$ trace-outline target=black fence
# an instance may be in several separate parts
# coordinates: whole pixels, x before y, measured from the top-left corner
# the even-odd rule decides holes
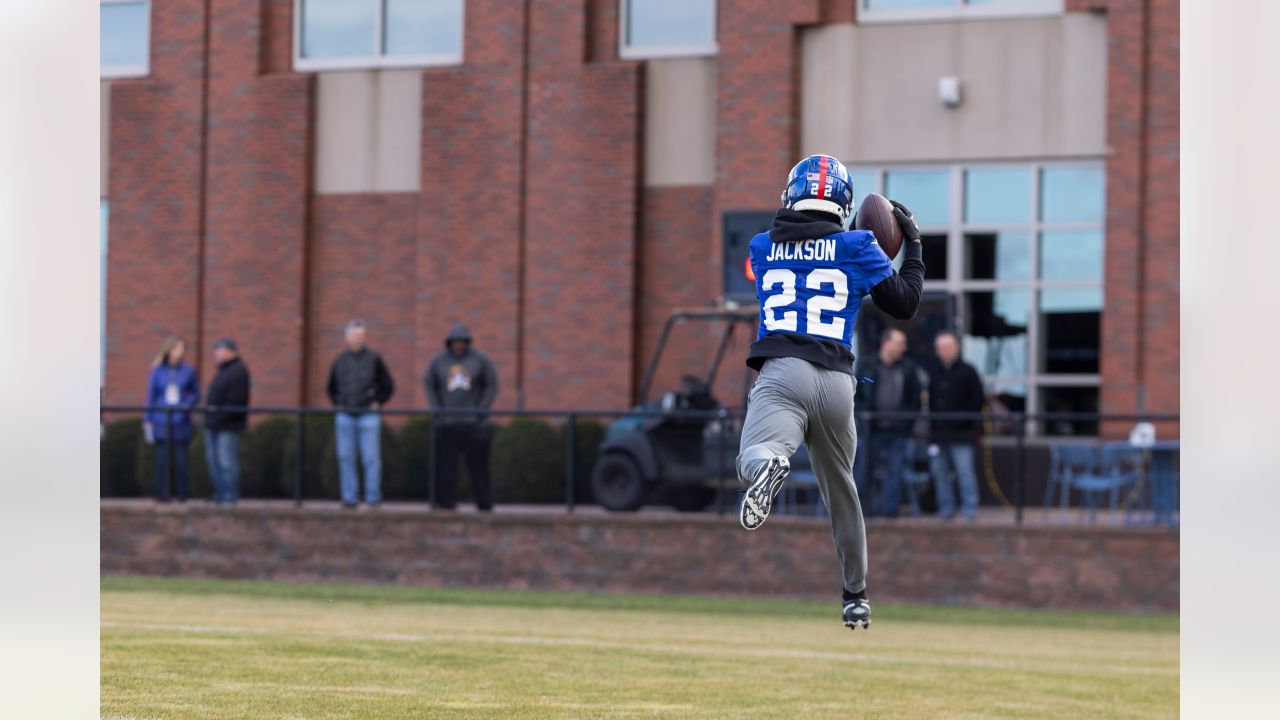
[[[437,500],[439,443],[436,420],[450,417],[483,418],[506,432],[501,467],[494,467],[494,482],[503,483],[502,473],[526,484],[517,492],[498,493],[497,502],[561,503],[569,513],[582,503],[594,501],[589,485],[602,447],[617,449],[616,435],[645,435],[645,441],[671,451],[657,464],[684,463],[682,483],[667,490],[687,492],[671,503],[681,510],[713,509],[723,515],[735,506],[738,489],[734,460],[744,412],[740,410],[636,409],[624,411],[570,410],[442,410],[383,408],[377,414],[399,427],[401,436],[390,435],[389,423],[381,423],[382,446],[397,442],[401,466],[393,468],[403,483],[392,499]],[[1168,414],[1026,413],[964,413],[858,412],[859,453],[870,453],[888,434],[877,427],[894,420],[926,428],[928,421],[964,420],[982,424],[981,467],[984,500],[1012,508],[1017,523],[1023,522],[1030,492],[1041,491],[1044,511],[1086,508],[1095,513],[1106,503],[1111,510],[1144,511],[1153,523],[1176,524],[1178,500],[1177,441],[1130,444],[1126,440],[1102,441],[1096,435],[1124,437],[1135,423],[1151,423],[1163,433],[1176,432],[1179,416]],[[129,495],[146,486],[145,458],[132,434],[112,431],[116,421],[138,422],[140,413],[162,414],[168,437],[173,437],[178,416],[198,417],[215,411],[270,417],[250,425],[267,437],[258,444],[271,446],[254,470],[275,477],[272,497],[288,496],[299,506],[307,499],[334,499],[331,441],[333,418],[342,409],[309,407],[151,407],[132,405],[104,405],[102,496]],[[917,484],[930,473],[917,462],[929,440],[917,432],[911,436],[917,461],[909,474]],[[822,512],[821,501],[802,462],[795,487],[809,493],[816,514]],[[165,485],[174,487],[176,443],[168,442]],[[1084,427],[1096,434],[1086,438],[1044,433]],[[135,480],[130,492],[120,490],[118,479],[131,474]],[[907,487],[911,508],[920,513],[910,478]],[[559,489],[553,489],[548,476],[563,473]],[[694,473],[697,490],[690,501],[690,472]],[[193,428],[193,442],[201,443],[201,431]],[[197,456],[192,464],[199,469],[205,458]]]

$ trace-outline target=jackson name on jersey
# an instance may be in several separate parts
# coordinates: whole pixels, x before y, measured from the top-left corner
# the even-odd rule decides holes
[[[876,285],[893,274],[892,264],[871,233],[863,230],[850,230],[819,239],[773,242],[768,232],[758,234],[750,242],[750,260],[756,279],[757,296],[761,303],[760,325],[757,340],[774,333],[798,333],[835,341],[851,349],[854,327],[862,298]]]

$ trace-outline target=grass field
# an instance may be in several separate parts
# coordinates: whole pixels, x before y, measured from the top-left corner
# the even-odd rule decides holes
[[[243,582],[108,578],[102,581],[102,715],[107,718],[372,718],[394,720],[405,718],[894,718],[1174,718],[1178,712],[1178,618],[1170,615],[1129,615],[944,608],[875,604],[872,630],[849,632],[839,623],[837,603],[680,597],[619,596]]]

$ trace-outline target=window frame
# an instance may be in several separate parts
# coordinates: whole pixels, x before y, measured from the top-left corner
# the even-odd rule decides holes
[[[926,22],[1017,18],[1022,17],[1038,17],[1060,15],[1065,12],[1065,0],[1035,0],[993,5],[971,5],[968,0],[952,0],[952,4],[947,6],[897,9],[891,8],[868,8],[869,0],[859,0],[857,7],[856,22],[862,24]]]
[[[710,27],[713,40],[709,43],[684,45],[647,46],[633,46],[628,43],[629,25],[628,5],[635,0],[618,0],[619,20],[618,51],[620,59],[658,59],[714,56],[718,54],[718,8],[719,0],[707,0],[710,11]]]
[[[374,41],[375,50],[374,54],[331,58],[308,58],[303,56],[303,16],[306,0],[293,0],[293,47],[292,52],[293,70],[301,72],[376,69],[387,68],[422,68],[461,65],[465,56],[467,1],[462,0],[462,11],[459,17],[459,47],[457,53],[438,53],[390,56],[385,53],[385,30],[386,0],[367,0],[375,4]]]
[[[150,73],[150,67],[152,18],[153,0],[99,0],[100,12],[102,6],[111,5],[126,5],[142,3],[145,7],[147,23],[146,28],[146,59],[142,65],[122,65],[104,66],[100,64],[99,70],[101,79],[117,79],[147,77]],[[101,41],[101,27],[100,29],[100,43]]]
[[[923,171],[944,171],[949,174],[948,225],[920,225],[921,234],[946,235],[947,270],[945,279],[926,279],[922,290],[946,292],[955,299],[956,316],[951,319],[963,338],[967,317],[966,294],[974,292],[1021,291],[1028,293],[1027,344],[1026,373],[1020,374],[983,376],[988,391],[995,387],[1018,385],[1026,387],[1026,413],[1041,413],[1041,389],[1058,387],[1101,387],[1101,367],[1098,373],[1050,373],[1041,370],[1043,329],[1041,294],[1048,289],[1099,288],[1103,293],[1103,312],[1106,304],[1105,279],[1106,208],[1105,204],[1106,158],[1102,156],[1021,160],[974,160],[955,163],[919,162],[850,165],[848,170],[873,175],[874,181],[866,191],[884,194],[889,173],[902,170]],[[1029,185],[1031,216],[1024,224],[968,224],[965,219],[965,171],[969,168],[1027,168],[1031,174]],[[1103,216],[1096,222],[1053,223],[1042,221],[1041,178],[1043,168],[1101,167],[1104,186]],[[1041,280],[1041,236],[1043,232],[1057,230],[1101,230],[1104,240],[1103,271],[1098,280]],[[1029,235],[1028,260],[1031,272],[1027,279],[969,279],[965,277],[965,235],[985,232],[1024,232]],[[1027,422],[1028,434],[1043,434],[1040,422]],[[901,253],[894,264],[901,264]]]

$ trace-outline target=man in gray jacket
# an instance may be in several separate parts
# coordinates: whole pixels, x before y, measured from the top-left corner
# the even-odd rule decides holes
[[[471,348],[471,335],[464,325],[456,323],[446,338],[444,350],[433,358],[424,377],[425,388],[432,408],[452,410],[489,410],[498,389],[498,379],[493,365],[484,354]],[[486,415],[467,415],[452,414],[436,416],[433,422],[437,436],[437,485],[434,504],[441,509],[455,509],[455,475],[460,452],[465,457],[478,510],[491,511],[493,506],[490,490],[490,450],[492,427]]]

